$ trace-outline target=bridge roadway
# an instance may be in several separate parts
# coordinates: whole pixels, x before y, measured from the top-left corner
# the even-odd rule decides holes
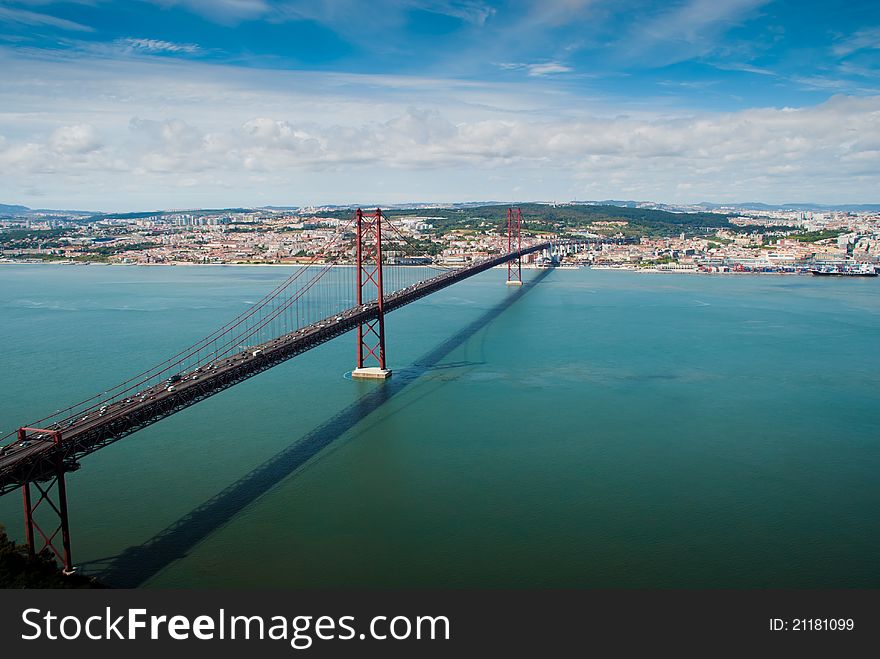
[[[76,470],[80,458],[293,357],[341,335],[376,317],[378,307],[376,301],[326,317],[318,322],[231,356],[222,358],[211,365],[186,373],[180,373],[181,378],[169,392],[166,384],[162,383],[141,391],[125,400],[108,405],[103,414],[93,411],[64,427],[50,429],[62,431],[62,441],[57,445],[50,435],[30,431],[23,447],[20,440],[0,449],[0,495],[8,493],[27,482],[51,477],[55,473],[58,457],[64,460],[66,470]],[[449,271],[384,296],[384,312],[388,313],[455,283],[524,255],[550,248],[548,241],[511,253],[485,259],[468,267]],[[253,356],[258,348],[263,353]]]

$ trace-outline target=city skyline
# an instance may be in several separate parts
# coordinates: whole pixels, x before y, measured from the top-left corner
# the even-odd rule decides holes
[[[13,0],[0,3],[0,53],[4,98],[0,128],[0,203],[103,210],[349,203],[370,198],[378,203],[445,202],[492,199],[642,199],[664,202],[871,203],[880,179],[880,11],[865,1],[838,8],[819,3],[690,0],[676,3],[552,1],[539,4],[429,1],[363,3],[165,0],[132,2]]]

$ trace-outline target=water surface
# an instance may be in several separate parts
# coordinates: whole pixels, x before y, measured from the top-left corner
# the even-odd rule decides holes
[[[384,383],[350,381],[356,339],[348,334],[88,457],[69,478],[74,558],[83,569],[119,585],[315,587],[880,587],[880,477],[880,281],[830,280],[798,276],[709,276],[577,270],[524,273],[543,280],[515,291],[504,286],[504,272],[495,269],[395,312],[386,319],[392,379]],[[286,275],[281,268],[197,267],[0,266],[0,419],[2,432],[93,393],[177,351],[245,309]],[[0,521],[21,538],[20,499],[13,493],[0,499]]]

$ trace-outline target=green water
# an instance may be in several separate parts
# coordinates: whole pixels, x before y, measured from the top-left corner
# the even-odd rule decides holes
[[[704,276],[557,269],[521,291],[505,288],[503,271],[485,273],[391,314],[386,321],[393,378],[385,383],[350,381],[355,338],[344,336],[83,459],[83,469],[69,475],[75,563],[123,584],[157,587],[238,586],[295,587],[878,587],[880,531],[880,281],[782,276]],[[245,309],[286,275],[278,268],[192,267],[0,266],[0,430],[5,431],[102,388],[174,352]],[[0,520],[20,539],[20,499],[15,493],[0,499]]]

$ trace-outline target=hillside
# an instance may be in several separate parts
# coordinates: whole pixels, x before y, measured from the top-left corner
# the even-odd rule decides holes
[[[676,213],[660,210],[603,205],[572,205],[554,206],[543,204],[522,204],[522,208],[525,232],[556,232],[568,229],[584,229],[597,222],[626,222],[626,225],[597,229],[601,233],[622,233],[627,236],[674,236],[683,232],[689,235],[705,233],[715,229],[729,226],[728,215],[715,213]],[[470,208],[433,209],[416,213],[412,211],[388,211],[389,217],[404,217],[418,214],[433,217],[430,221],[438,230],[488,228],[492,226],[505,227],[507,212],[507,205],[488,205]]]

